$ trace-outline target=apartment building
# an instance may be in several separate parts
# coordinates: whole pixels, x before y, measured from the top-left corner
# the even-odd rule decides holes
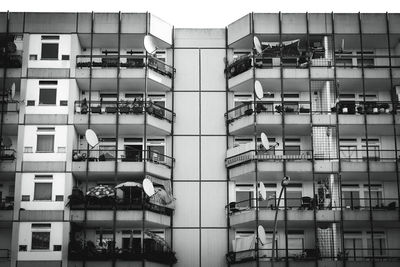
[[[186,266],[398,266],[400,259],[400,170],[400,108],[400,14],[322,14],[250,13],[222,29],[194,29],[176,28],[151,13],[28,13],[8,12],[0,14],[1,149],[0,176],[0,266]],[[99,140],[94,145],[85,137],[90,128]],[[151,181],[156,193],[148,195],[144,181]],[[154,51],[143,45],[147,37]],[[283,177],[290,177],[290,183],[283,182]]]

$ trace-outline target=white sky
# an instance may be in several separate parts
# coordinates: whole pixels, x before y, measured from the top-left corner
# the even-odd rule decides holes
[[[58,11],[71,12],[127,12],[150,12],[178,28],[220,28],[224,27],[248,13],[253,12],[260,13],[287,12],[291,13],[296,12],[360,12],[381,12],[400,13],[400,0],[333,0],[329,1],[325,0],[195,0],[110,0],[2,0],[0,6],[2,11],[11,11],[54,12]]]

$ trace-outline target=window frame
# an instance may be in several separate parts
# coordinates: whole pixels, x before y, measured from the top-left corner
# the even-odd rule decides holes
[[[39,134],[38,132],[36,140],[36,153],[55,153],[55,148],[54,150],[55,144],[55,134],[53,133],[41,133]],[[52,148],[51,152],[49,149],[49,151],[41,150],[38,149],[39,145],[38,147],[39,141],[39,137],[43,137],[44,136],[51,136],[52,138]]]
[[[35,181],[34,184],[33,201],[52,201],[53,199],[53,182],[51,181]],[[43,184],[50,185],[51,190],[50,191],[50,198],[48,199],[43,199],[45,198],[38,199],[36,195],[37,190],[36,187],[39,184]]]
[[[41,88],[43,87],[39,88],[39,97],[38,104],[41,106],[56,106],[57,104],[57,88]],[[43,90],[51,91],[55,91],[54,104],[53,102],[51,103],[42,103],[41,101],[42,91],[45,91]]]

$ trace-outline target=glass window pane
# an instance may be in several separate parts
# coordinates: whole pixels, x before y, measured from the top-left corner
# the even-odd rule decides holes
[[[37,138],[37,152],[54,152],[54,135],[38,135]]]
[[[43,249],[45,250],[49,249],[50,239],[50,232],[32,232],[32,249]]]
[[[241,191],[237,191],[236,194],[236,202],[238,207],[243,207],[247,208],[251,206],[251,192]]]
[[[41,59],[58,59],[58,43],[42,43],[42,46]]]
[[[52,183],[35,183],[34,198],[34,200],[51,200],[52,198]]]
[[[55,105],[56,103],[56,89],[40,89],[39,98],[39,104],[48,105]]]

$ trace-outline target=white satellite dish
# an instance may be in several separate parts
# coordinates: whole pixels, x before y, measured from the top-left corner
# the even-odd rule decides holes
[[[270,149],[270,146],[269,141],[267,136],[263,131],[261,134],[261,142],[265,149],[268,150]]]
[[[258,228],[258,236],[259,240],[261,243],[263,245],[267,243],[267,240],[264,227],[261,225],[259,225]]]
[[[256,96],[260,101],[263,98],[264,94],[263,88],[261,84],[257,79],[254,84],[255,92]]]
[[[157,48],[155,44],[154,38],[152,36],[148,35],[147,34],[144,38],[144,44],[145,50],[150,54],[154,54],[152,53],[156,52]]]
[[[254,48],[256,49],[257,53],[261,54],[262,52],[262,48],[260,40],[259,41],[258,37],[254,36],[253,42],[254,44]]]
[[[266,200],[267,198],[266,193],[266,189],[263,182],[259,182],[259,192],[261,196],[262,200]]]
[[[11,141],[10,137],[6,136],[3,140],[3,144],[5,148],[10,148],[12,145],[12,139]]]
[[[16,86],[14,82],[11,87],[10,93],[11,99],[14,99],[16,91]]]
[[[95,132],[91,129],[87,129],[85,133],[85,137],[87,142],[91,147],[95,147],[99,142],[98,138]]]
[[[145,192],[147,196],[152,197],[155,193],[155,191],[152,181],[147,178],[145,178],[142,183],[143,187],[143,189]]]

